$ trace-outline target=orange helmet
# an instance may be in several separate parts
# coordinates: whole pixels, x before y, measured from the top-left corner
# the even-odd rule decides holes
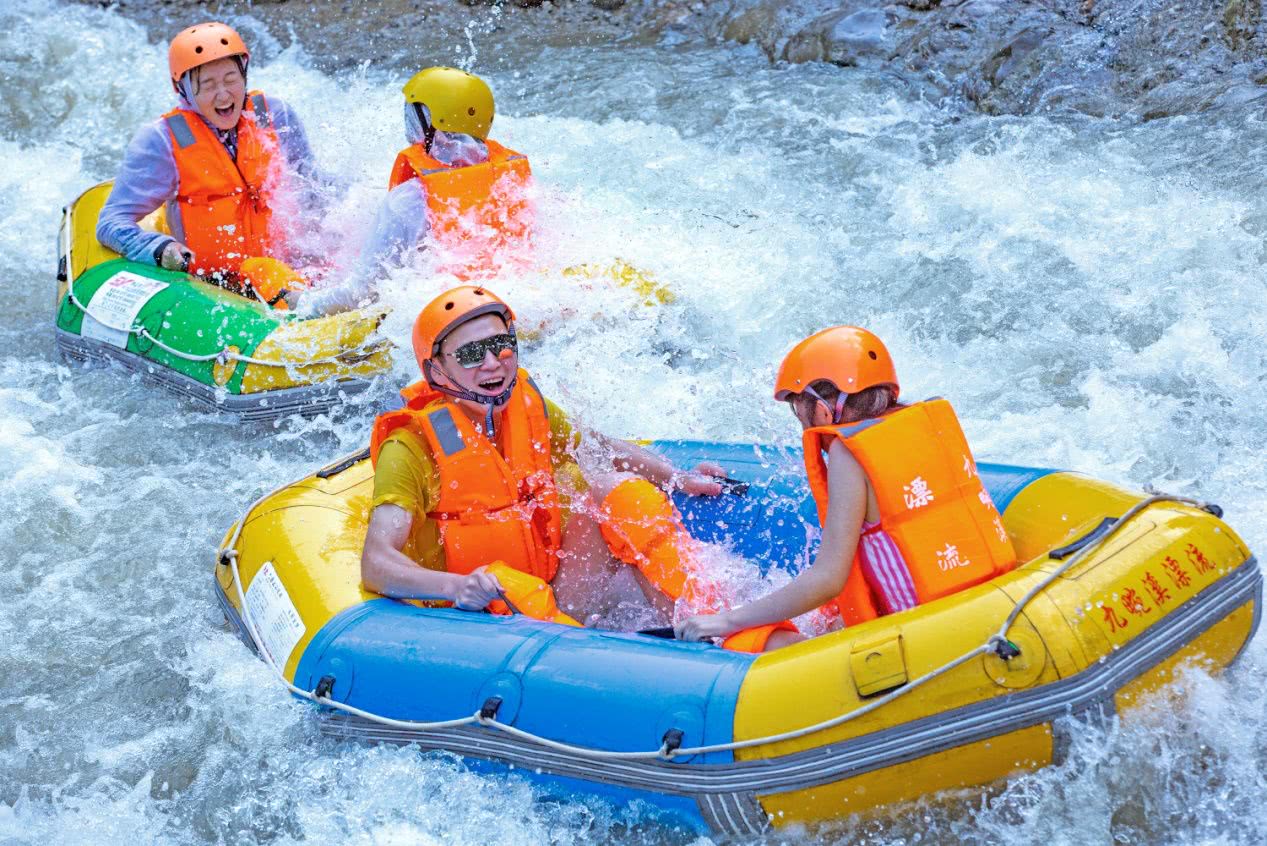
[[[240,55],[249,60],[249,51],[239,34],[225,23],[208,22],[191,26],[175,36],[169,45],[169,68],[172,81],[177,83],[186,72],[201,65],[223,58]]]
[[[412,335],[415,354],[422,374],[428,377],[428,362],[438,354],[441,342],[453,330],[467,321],[486,314],[497,314],[505,321],[513,334],[514,313],[506,303],[485,288],[473,286],[463,286],[446,291],[423,308],[415,321]]]
[[[785,357],[777,373],[774,395],[776,400],[784,401],[792,394],[801,393],[816,381],[827,380],[844,394],[852,394],[873,386],[888,385],[893,387],[895,400],[899,389],[895,368],[888,350],[878,337],[865,329],[849,326],[839,326],[820,331],[799,343]]]

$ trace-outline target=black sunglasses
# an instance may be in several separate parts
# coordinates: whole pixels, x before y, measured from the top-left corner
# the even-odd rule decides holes
[[[514,335],[503,333],[466,343],[450,353],[464,369],[472,369],[478,367],[483,361],[486,354],[490,352],[498,359],[506,358],[505,352],[517,353],[517,343]]]

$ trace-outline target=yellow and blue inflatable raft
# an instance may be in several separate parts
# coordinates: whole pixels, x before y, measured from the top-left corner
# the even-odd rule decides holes
[[[225,538],[215,570],[216,591],[230,621],[297,696],[317,702],[322,729],[331,735],[441,749],[519,772],[553,790],[598,793],[622,803],[637,797],[702,830],[741,834],[844,817],[948,789],[984,786],[1059,760],[1085,717],[1124,712],[1187,661],[1215,671],[1231,664],[1257,629],[1263,581],[1253,556],[1215,507],[1164,495],[1144,495],[1068,472],[984,464],[979,468],[1023,563],[1015,571],[948,598],[761,656],[731,653],[712,646],[406,604],[365,593],[359,585],[359,562],[372,490],[371,463],[360,453],[258,500]],[[816,535],[816,522],[797,454],[749,445],[674,442],[653,445],[681,466],[709,458],[752,485],[747,496],[678,500],[688,529],[766,566],[804,559],[806,538]]]

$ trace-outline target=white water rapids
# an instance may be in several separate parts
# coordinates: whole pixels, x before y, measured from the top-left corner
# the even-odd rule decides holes
[[[678,295],[675,304],[649,309],[627,290],[525,277],[496,285],[527,323],[547,324],[525,358],[544,390],[585,424],[613,435],[795,442],[798,427],[769,396],[774,367],[790,343],[830,323],[872,326],[892,348],[907,397],[945,395],[958,407],[979,458],[1076,470],[1217,501],[1253,550],[1267,548],[1267,483],[1263,483],[1267,358],[1263,279],[1267,134],[1260,114],[1243,109],[1139,124],[1076,118],[991,118],[921,101],[895,76],[818,64],[772,68],[754,49],[671,45],[525,48],[518,72],[489,73],[500,106],[494,136],[532,157],[550,266],[623,258],[652,272]],[[117,370],[65,365],[53,342],[55,236],[61,205],[113,172],[134,129],[170,108],[164,47],[115,12],[36,0],[14,0],[0,10],[0,275],[10,296],[0,321],[0,845],[68,844],[708,842],[659,823],[647,809],[537,793],[523,778],[474,774],[453,756],[329,741],[226,628],[210,588],[214,546],[252,498],[366,443],[372,402],[330,418],[253,427],[197,411]],[[1088,731],[1065,763],[990,792],[946,796],[811,835],[780,833],[768,842],[961,843],[1258,843],[1267,841],[1264,650],[1260,638],[1230,673],[1215,680],[1193,670],[1176,686],[1187,695],[1154,703],[1128,725]],[[298,47],[279,51],[260,22],[250,32],[262,45],[251,83],[288,100],[304,119],[322,165],[352,181],[328,220],[343,253],[360,243],[401,139],[398,87],[412,68],[375,66],[327,76]],[[409,317],[437,290],[415,270],[400,269],[388,283],[392,334],[406,345]],[[415,377],[407,355],[373,401]]]

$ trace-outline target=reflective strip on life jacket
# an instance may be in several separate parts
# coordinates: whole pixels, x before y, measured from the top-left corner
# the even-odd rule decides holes
[[[982,482],[958,419],[948,401],[936,399],[901,408],[883,417],[852,425],[832,426],[807,430],[804,437],[806,469],[822,522],[827,517],[827,471],[822,452],[832,439],[838,439],[861,465],[875,493],[880,513],[880,528],[894,540],[910,572],[919,603],[925,603],[988,580],[1015,567],[1016,555],[1000,518]],[[850,579],[862,569],[855,564]],[[852,585],[855,600],[859,586]]]
[[[561,540],[562,517],[553,475],[549,428],[544,401],[526,373],[520,369],[518,383],[502,412],[500,428],[504,453],[500,452],[456,405],[437,392],[420,385],[405,389],[406,408],[381,415],[376,421],[371,440],[371,458],[376,464],[383,442],[398,428],[408,428],[426,443],[439,475],[439,499],[426,517],[437,522],[448,572],[465,574],[499,559],[516,569],[549,581],[556,571]]]
[[[166,121],[174,139],[179,148],[183,149],[195,143],[195,138],[187,120],[184,114],[177,113],[168,117]]]
[[[464,449],[466,445],[458,429],[451,410],[447,407],[442,407],[430,412],[427,416],[432,430],[441,449],[446,456],[452,455]]]

